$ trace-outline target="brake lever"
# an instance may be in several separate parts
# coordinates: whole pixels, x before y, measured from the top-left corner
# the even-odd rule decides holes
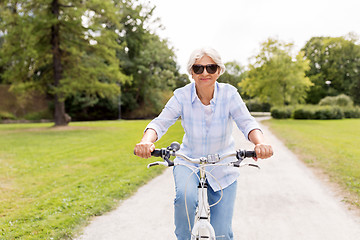
[[[168,162],[164,162],[156,161],[158,162],[154,162],[147,165],[147,168],[154,167],[152,166],[162,165],[168,167],[169,167],[169,166]]]
[[[261,169],[258,165],[254,164],[248,163],[241,165],[242,160],[240,161],[238,161],[230,163],[232,166],[240,168],[241,167],[247,166],[252,167],[258,168],[259,170]]]
[[[246,164],[249,166],[257,168],[260,170],[261,169],[258,165],[254,164]]]

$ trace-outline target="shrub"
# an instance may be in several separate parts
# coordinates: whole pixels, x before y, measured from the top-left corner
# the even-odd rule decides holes
[[[300,105],[296,107],[291,106],[281,107],[273,107],[271,110],[271,115],[273,118],[280,119],[290,118],[291,117],[295,119],[322,119],[320,120],[329,119],[355,118],[360,118],[360,107],[355,107],[351,106],[345,107],[334,106],[304,105]]]
[[[272,106],[268,103],[263,103],[258,100],[259,99],[255,99],[257,98],[253,99],[245,100],[245,102],[249,110],[249,111],[254,112],[269,112],[271,107]]]
[[[271,116],[274,118],[278,119],[282,119],[291,118],[293,109],[293,107],[289,106],[285,107],[275,107],[271,108]]]
[[[15,120],[16,118],[12,113],[0,111],[0,121],[3,120]]]
[[[320,100],[319,105],[324,106],[335,106],[348,107],[353,106],[353,102],[351,98],[348,96],[344,94],[341,94],[337,96],[328,96]]]
[[[296,119],[313,119],[315,118],[315,114],[314,107],[309,105],[310,106],[300,106],[295,109],[293,113],[293,118]]]
[[[340,119],[344,118],[344,114],[342,110],[338,107],[334,106],[321,106],[307,105],[305,106],[301,106],[295,109],[293,115],[294,119],[323,119],[321,120],[328,119]]]
[[[52,115],[50,111],[48,110],[44,110],[46,111],[33,112],[29,113],[24,116],[24,119],[29,120],[38,121],[36,120],[48,119],[52,119]]]
[[[347,107],[342,109],[344,113],[344,117],[347,118],[360,118],[360,107]]]
[[[340,119],[344,118],[344,114],[342,110],[338,107],[333,107],[328,106],[324,107],[319,107],[315,108],[315,119],[325,120],[328,119]]]

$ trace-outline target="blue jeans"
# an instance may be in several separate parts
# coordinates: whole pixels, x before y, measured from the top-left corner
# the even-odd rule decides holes
[[[198,201],[198,188],[199,181],[196,175],[192,174],[192,170],[184,166],[175,166],[173,171],[176,191],[176,195],[174,203],[175,213],[175,227],[176,225],[175,233],[178,240],[191,240],[191,233],[189,229],[189,225],[185,205],[185,187],[186,189],[186,198],[191,227],[193,227],[196,209]],[[232,223],[234,204],[236,196],[237,182],[235,181],[234,183],[224,189],[223,190],[223,198],[218,204],[210,208],[211,216],[211,223],[214,228],[216,236],[224,236],[218,239],[233,240]],[[210,205],[215,203],[221,198],[221,191],[214,192],[210,186],[208,186],[208,200]]]

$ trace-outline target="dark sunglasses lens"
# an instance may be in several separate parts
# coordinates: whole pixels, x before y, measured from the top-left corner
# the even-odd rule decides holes
[[[217,71],[218,65],[214,64],[210,64],[206,66],[206,70],[209,74],[213,74]]]
[[[195,74],[199,74],[203,73],[204,69],[204,66],[200,65],[193,65],[192,68]]]

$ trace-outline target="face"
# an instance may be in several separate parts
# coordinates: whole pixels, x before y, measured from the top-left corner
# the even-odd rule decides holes
[[[204,68],[204,71],[200,74],[196,74],[192,69],[192,78],[194,79],[196,86],[201,88],[204,87],[204,88],[208,87],[212,87],[215,85],[215,81],[217,80],[220,75],[220,68],[218,67],[215,73],[211,74],[207,72],[206,68]],[[212,58],[206,55],[201,58],[195,61],[194,65],[201,65],[216,64],[212,59]]]

